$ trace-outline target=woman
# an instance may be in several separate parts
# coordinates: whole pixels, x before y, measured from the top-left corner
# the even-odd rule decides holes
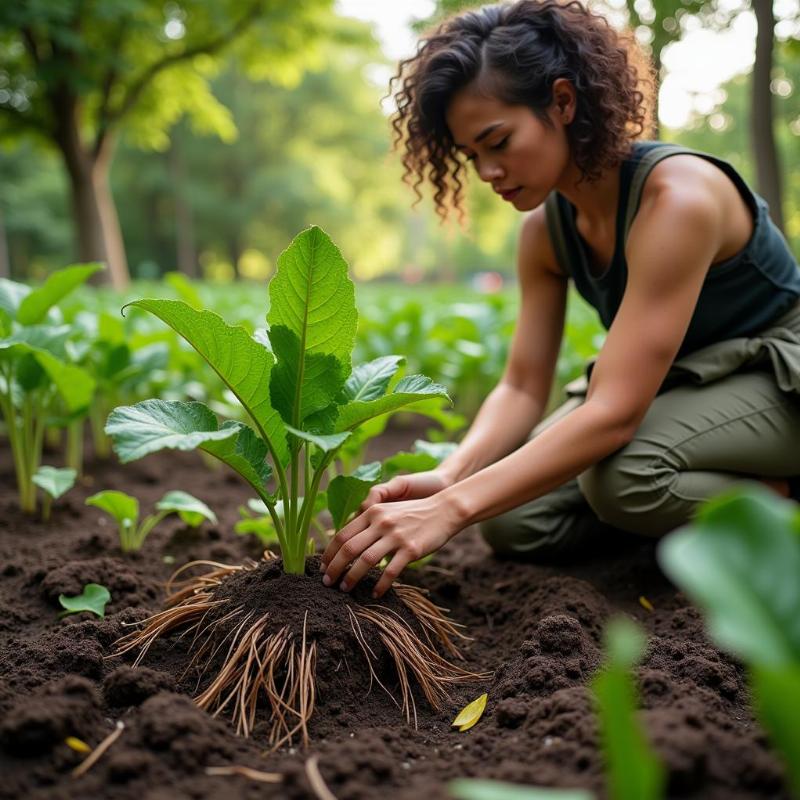
[[[648,131],[653,76],[634,40],[576,2],[525,0],[462,14],[442,23],[400,67],[394,130],[405,146],[404,164],[416,187],[430,179],[439,214],[460,202],[466,160],[506,203],[527,214],[517,248],[521,307],[506,369],[457,450],[434,471],[396,478],[372,489],[358,516],[336,534],[323,555],[324,582],[348,590],[387,555],[391,558],[374,592],[381,596],[409,562],[436,550],[469,524],[481,521],[483,534],[496,552],[539,558],[571,555],[604,534],[603,524],[654,537],[688,521],[698,503],[744,479],[760,479],[785,496],[795,491],[800,464],[800,270],[762,201],[726,161],[657,142],[635,141]],[[548,398],[562,335],[569,279],[598,312],[609,333],[582,387],[572,387],[572,400],[537,428]]]

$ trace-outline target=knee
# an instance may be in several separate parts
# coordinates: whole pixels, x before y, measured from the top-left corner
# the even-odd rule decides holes
[[[484,540],[497,555],[512,555],[516,553],[516,546],[520,540],[520,523],[512,511],[483,521],[479,525],[480,532]]]
[[[670,504],[669,486],[678,474],[667,462],[653,462],[651,453],[646,457],[636,453],[635,448],[625,448],[588,469],[578,477],[578,483],[587,503],[602,522],[624,531],[651,536],[660,536],[674,527],[668,508]]]

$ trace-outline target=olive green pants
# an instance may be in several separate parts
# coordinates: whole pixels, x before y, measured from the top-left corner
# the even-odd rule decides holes
[[[676,362],[631,442],[555,491],[480,524],[483,536],[496,553],[537,560],[558,560],[594,546],[615,529],[657,537],[689,521],[700,503],[744,480],[760,477],[784,478],[800,474],[800,304],[756,337],[730,340],[711,345]],[[566,388],[571,399],[533,430],[532,437],[582,403],[587,381],[581,378]]]

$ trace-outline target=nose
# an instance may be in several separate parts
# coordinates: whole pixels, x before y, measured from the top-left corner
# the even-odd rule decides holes
[[[478,174],[480,179],[485,182],[492,183],[503,177],[504,171],[499,163],[487,160],[482,160],[477,167]]]

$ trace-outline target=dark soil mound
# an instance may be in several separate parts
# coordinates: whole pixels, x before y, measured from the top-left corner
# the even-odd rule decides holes
[[[603,797],[603,769],[588,681],[599,664],[601,632],[610,614],[633,616],[648,633],[648,650],[638,671],[643,726],[669,772],[669,797],[696,800],[788,800],[783,771],[752,715],[743,668],[708,642],[699,615],[658,571],[652,541],[604,538],[591,557],[555,568],[495,559],[474,529],[460,534],[424,569],[407,572],[403,580],[421,586],[465,628],[472,641],[457,643],[464,655],[463,668],[494,674],[482,682],[453,687],[451,701],[438,713],[416,695],[418,727],[406,723],[397,706],[397,679],[392,664],[381,657],[372,664],[395,699],[369,680],[367,662],[350,629],[348,604],[371,604],[368,585],[348,596],[323,587],[312,563],[307,575],[278,578],[275,564],[240,572],[221,588],[232,600],[302,632],[303,621],[319,644],[316,709],[310,726],[310,750],[294,745],[265,756],[266,730],[261,722],[248,740],[237,736],[224,713],[215,719],[192,703],[198,676],[184,675],[192,634],[165,637],[135,670],[129,666],[134,654],[112,659],[113,643],[163,606],[164,593],[156,590],[176,567],[198,558],[240,564],[261,554],[259,542],[232,534],[238,506],[248,499],[246,487],[208,468],[194,454],[166,453],[123,467],[115,464],[89,465],[96,481],[78,486],[55,508],[49,525],[16,511],[9,453],[0,450],[0,757],[0,798],[40,800],[181,800],[185,798],[315,798],[306,770],[308,756],[316,755],[323,780],[340,800],[445,800],[447,780],[462,777],[502,779],[541,786],[586,787]],[[153,532],[140,553],[122,557],[112,529],[99,511],[82,506],[85,496],[108,487],[138,495],[145,509],[173,487],[192,492],[216,510],[220,525],[189,533],[171,518]],[[58,619],[57,595],[79,592],[84,582],[104,583],[113,595],[104,620],[85,614]],[[64,743],[72,735],[94,747],[112,732],[118,719],[125,723],[121,736],[84,776],[73,779],[70,772],[84,757]],[[464,734],[449,725],[459,709],[486,690],[489,700],[482,720]],[[205,768],[235,765],[283,775],[281,784],[262,783],[242,776],[212,777]],[[405,439],[385,442],[385,453],[405,447],[418,435],[412,430]],[[398,614],[408,614],[398,600],[389,601]],[[644,594],[653,611],[638,603]]]

